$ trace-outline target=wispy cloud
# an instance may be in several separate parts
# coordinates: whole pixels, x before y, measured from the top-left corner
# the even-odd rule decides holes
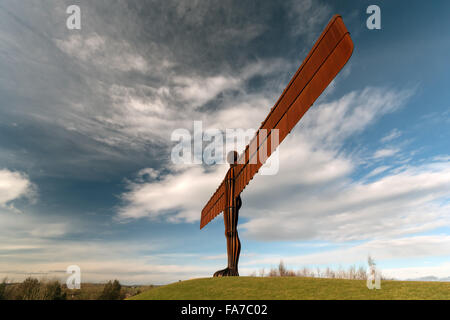
[[[359,182],[334,182],[322,187],[315,193],[308,192],[307,196],[300,193],[296,194],[292,192],[279,203],[276,208],[268,202],[264,202],[265,208],[260,211],[256,208],[249,208],[249,220],[240,227],[246,230],[247,235],[263,240],[291,240],[318,239],[334,241],[347,241],[396,236],[421,232],[449,225],[449,207],[441,204],[440,200],[449,196],[450,176],[450,163],[443,163],[440,169],[425,167],[412,167],[402,173],[389,175],[367,184]]]
[[[315,39],[310,36],[325,24],[332,14],[330,6],[324,5],[318,5],[314,1],[310,0],[302,0],[300,1],[288,1],[285,3],[289,8],[289,15],[293,22],[293,26],[291,29],[291,33],[295,36],[304,36],[309,37],[309,42]]]
[[[402,132],[397,129],[393,129],[392,131],[382,138],[381,137],[380,142],[385,143],[389,142],[395,139],[396,139],[402,135]]]
[[[242,225],[250,236],[256,237],[265,234],[264,238],[274,237],[275,233],[268,231],[278,218],[272,216],[269,211],[271,199],[277,196],[277,215],[288,217],[278,228],[276,233],[286,239],[293,238],[309,237],[319,231],[301,221],[305,215],[313,217],[318,214],[315,210],[324,211],[310,202],[325,204],[336,197],[330,195],[341,189],[342,199],[351,199],[352,190],[343,191],[353,185],[347,181],[357,162],[347,155],[339,154],[340,146],[352,135],[362,131],[378,119],[381,115],[392,112],[401,106],[412,93],[408,91],[396,92],[374,88],[351,93],[335,101],[313,107],[302,121],[302,126],[296,129],[280,148],[280,158],[281,171],[276,177],[257,176],[244,193],[244,199],[248,197],[249,201],[243,215],[251,220]],[[217,166],[207,170],[200,166],[179,168],[171,167],[171,173],[156,180],[148,182],[129,182],[129,191],[122,195],[123,204],[118,211],[118,218],[142,218],[146,217],[189,222],[198,221],[202,207],[214,190],[226,171],[226,166]],[[240,108],[240,118],[254,118],[251,109]],[[299,190],[300,195],[296,195],[292,190]],[[310,189],[306,194],[302,191],[306,188]],[[330,203],[330,211],[332,207],[338,203]],[[306,202],[313,207],[305,208]],[[263,215],[257,210],[263,209]],[[325,215],[334,215],[331,211]],[[302,219],[298,218],[301,211]],[[161,198],[164,193],[167,197]],[[287,207],[286,203],[293,204]]]
[[[115,69],[122,72],[135,71],[145,73],[150,71],[150,67],[144,57],[135,53],[129,44],[123,41],[119,41],[100,36],[96,33],[85,36],[77,35],[72,35],[67,39],[63,40],[55,39],[55,43],[60,49],[71,57],[79,59],[85,66],[90,65],[104,70]],[[156,65],[162,67],[167,66],[171,63],[167,61],[161,65]]]
[[[163,282],[208,275],[219,268],[220,260],[202,259],[197,252],[185,252],[178,262],[164,247],[153,249],[158,239],[151,238],[150,249],[137,242],[122,238],[123,234],[134,234],[135,226],[179,228],[169,223],[197,223],[202,206],[215,189],[228,167],[174,166],[168,163],[171,145],[170,134],[176,128],[191,128],[193,120],[202,120],[205,128],[257,128],[283,89],[298,64],[333,13],[333,5],[309,0],[278,2],[270,1],[245,2],[232,0],[190,1],[175,0],[143,2],[116,1],[107,4],[96,1],[82,1],[82,31],[68,31],[64,25],[66,3],[54,0],[45,0],[41,6],[30,6],[21,1],[4,0],[0,6],[0,93],[2,100],[0,111],[1,162],[0,185],[0,270],[14,271],[18,274],[63,272],[68,264],[80,263],[87,280],[108,280],[117,276],[128,282]],[[352,71],[359,74],[356,86],[349,79],[350,69],[347,65],[343,72],[280,147],[281,172],[273,177],[257,176],[243,194],[241,235],[264,241],[318,239],[331,243],[341,242],[353,248],[352,239],[369,243],[347,253],[356,259],[377,246],[399,248],[412,256],[420,256],[424,248],[435,254],[432,246],[447,248],[445,243],[415,234],[448,225],[449,155],[433,153],[433,162],[408,162],[406,156],[414,158],[416,154],[408,153],[403,132],[398,129],[381,133],[375,125],[381,117],[401,110],[415,93],[415,88],[403,90],[393,87],[371,87],[373,72],[361,69],[375,65],[373,56],[370,65],[361,60],[353,60]],[[346,23],[362,50],[365,45],[350,22],[358,15],[343,12]],[[427,111],[428,124],[433,125],[448,118],[448,112]],[[33,206],[25,208],[23,199],[37,198],[35,182],[46,197]],[[79,181],[98,182],[101,196],[88,194],[91,186]],[[366,143],[365,134],[375,135],[376,147]],[[340,251],[329,255],[328,260],[337,259],[347,252]],[[405,245],[409,237],[414,238],[415,252]],[[207,258],[220,257],[218,252],[209,252]],[[365,51],[361,50],[353,59],[362,59]],[[341,90],[345,81],[345,88],[359,88],[351,92]],[[381,254],[380,260],[395,254]],[[101,238],[106,233],[115,240]],[[252,270],[244,266],[241,273]]]
[[[384,148],[386,149],[381,149],[376,151],[373,156],[374,159],[378,159],[383,158],[390,157],[396,154],[400,151],[399,149],[391,148]]]
[[[369,178],[375,176],[376,176],[390,169],[390,167],[388,166],[380,166],[371,171],[370,173],[365,176],[365,178]]]

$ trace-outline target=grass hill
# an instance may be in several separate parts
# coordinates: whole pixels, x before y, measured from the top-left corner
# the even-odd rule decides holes
[[[450,300],[450,282],[383,281],[379,290],[369,290],[364,280],[354,280],[290,277],[230,277],[228,278],[209,278],[189,280],[155,288],[130,298],[134,300],[248,300],[256,299],[279,300],[305,300],[324,299],[328,300],[341,299],[384,299],[388,300],[395,299],[431,299]]]

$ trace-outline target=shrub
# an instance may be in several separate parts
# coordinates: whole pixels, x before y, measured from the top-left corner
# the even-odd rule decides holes
[[[271,268],[268,274],[268,277],[276,277],[278,276],[278,272],[277,269]]]
[[[40,298],[40,285],[39,280],[35,278],[29,277],[20,284],[19,284],[16,295],[16,299],[19,300],[39,300]]]
[[[41,299],[44,300],[66,300],[66,295],[65,291],[63,294],[63,291],[59,282],[55,280],[56,281],[52,281],[45,283],[47,284],[42,284],[41,289]]]
[[[39,280],[35,278],[30,277],[26,279],[21,283],[10,285],[8,290],[4,293],[5,299],[14,300],[64,300],[67,298],[65,293],[61,285],[57,280],[45,282]]]
[[[114,280],[114,282],[109,281],[105,286],[102,293],[101,294],[98,299],[101,300],[119,300],[123,299],[123,296],[121,292],[121,286],[118,280]]]
[[[6,291],[7,279],[5,278],[2,282],[1,284],[0,282],[0,300],[6,300]]]

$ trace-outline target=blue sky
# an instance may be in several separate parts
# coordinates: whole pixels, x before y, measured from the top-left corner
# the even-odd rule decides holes
[[[275,176],[258,176],[243,193],[239,229],[243,245],[239,271],[244,275],[285,262],[289,268],[364,265],[370,253],[384,274],[400,279],[432,275],[450,277],[450,66],[448,59],[450,44],[449,2],[443,1],[426,2],[358,1],[333,2],[317,1],[138,1],[5,1],[0,6],[0,276],[19,280],[31,274],[64,278],[65,267],[74,264],[81,266],[83,281],[103,281],[116,278],[125,283],[162,283],[211,275],[227,263],[223,221],[220,217],[199,231],[200,211],[225,174],[226,166],[176,166],[170,160],[172,130],[183,128],[192,131],[193,121],[202,120],[205,128],[257,128],[267,114],[333,14],[341,13],[356,46],[351,60],[280,147],[280,172]],[[77,3],[82,11],[82,30],[66,29],[66,6]],[[381,7],[382,30],[366,29],[366,8],[373,3]]]

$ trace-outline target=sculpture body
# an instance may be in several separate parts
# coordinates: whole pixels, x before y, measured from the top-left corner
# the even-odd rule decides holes
[[[239,194],[236,198],[235,195],[235,183],[234,178],[236,165],[232,162],[230,165],[230,169],[227,174],[225,180],[225,198],[227,204],[224,211],[224,215],[225,235],[227,243],[227,249],[228,265],[226,269],[218,271],[214,275],[214,277],[229,276],[239,276],[238,269],[238,264],[241,247],[241,244],[238,235],[237,229],[239,214],[239,210],[243,204]],[[233,153],[234,157],[234,163],[237,159],[237,153]]]

